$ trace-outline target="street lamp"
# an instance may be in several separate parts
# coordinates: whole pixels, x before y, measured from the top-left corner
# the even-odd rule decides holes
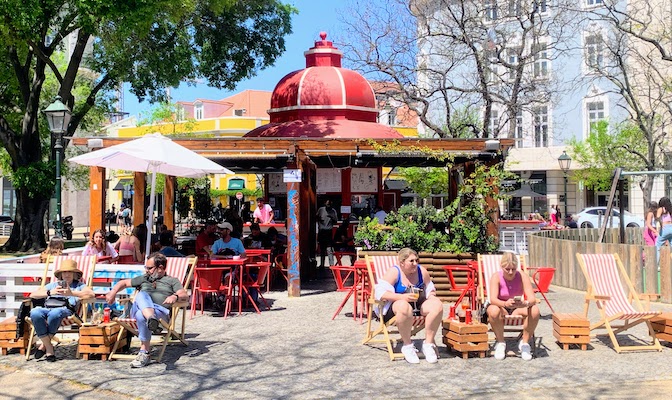
[[[63,237],[62,227],[61,208],[61,156],[63,152],[63,137],[67,132],[68,127],[71,117],[71,111],[61,100],[60,96],[57,96],[52,104],[51,104],[43,111],[47,118],[51,135],[55,140],[54,149],[55,153],[56,169],[56,222],[54,225],[56,236]]]
[[[568,215],[567,202],[568,202],[567,193],[568,172],[571,164],[571,156],[567,155],[566,151],[562,151],[564,152],[559,156],[558,161],[560,168],[563,172],[564,176],[564,197],[565,213],[565,217],[569,216]]]

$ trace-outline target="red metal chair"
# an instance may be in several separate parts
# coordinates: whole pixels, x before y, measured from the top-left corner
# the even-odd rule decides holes
[[[289,284],[288,274],[287,253],[281,253],[276,256],[273,263],[271,272],[269,271],[268,279],[267,292],[268,292],[272,286],[274,275],[279,272]]]
[[[477,263],[475,268],[472,263],[467,265],[447,265],[442,267],[446,273],[449,279],[451,287],[450,291],[460,291],[461,293],[455,304],[461,304],[464,297],[467,296],[470,298],[471,310],[477,310]],[[455,275],[458,273],[465,275],[466,279],[464,285],[458,282],[459,277]]]
[[[256,303],[250,294],[249,289],[253,288],[257,290],[259,296],[268,310],[270,310],[270,307],[261,293],[261,287],[263,287],[268,276],[271,264],[270,262],[257,262],[253,263],[246,263],[244,267],[245,273],[244,272],[241,288],[255,309],[257,313],[261,313]],[[254,268],[258,268],[256,278],[252,275],[250,270]],[[238,294],[242,296],[242,293]]]
[[[204,313],[204,306],[205,294],[213,294],[216,296],[223,292],[226,293],[226,300],[224,314],[226,318],[231,307],[231,287],[230,283],[231,279],[231,274],[229,274],[228,284],[223,284],[223,277],[226,272],[230,273],[232,268],[228,267],[202,268],[197,267],[195,271],[195,279],[194,292],[192,297],[191,316],[192,319],[196,311],[195,303],[197,297],[200,304],[201,315]]]
[[[555,312],[551,304],[547,298],[545,294],[548,293],[550,285],[552,281],[556,269],[551,267],[540,267],[538,268],[530,268],[531,270],[535,270],[532,276],[532,279],[536,286],[535,289],[535,293],[540,293],[547,304],[553,313]]]

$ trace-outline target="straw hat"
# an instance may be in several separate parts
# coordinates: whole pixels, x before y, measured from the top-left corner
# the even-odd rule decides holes
[[[83,276],[83,272],[77,268],[77,262],[72,259],[66,259],[61,262],[60,268],[54,273],[57,279],[61,279],[62,272],[74,272],[75,274],[79,274],[79,277],[75,279],[79,279]]]

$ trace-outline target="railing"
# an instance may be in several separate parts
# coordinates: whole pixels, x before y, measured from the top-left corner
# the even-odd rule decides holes
[[[594,254],[601,253],[617,253],[623,263],[636,290],[641,293],[659,293],[661,302],[672,302],[672,281],[670,247],[665,245],[660,251],[660,265],[656,261],[656,247],[643,245],[642,228],[626,228],[625,244],[619,244],[619,229],[607,229],[604,243],[596,243],[599,233],[598,229],[582,229],[543,231],[528,236],[528,254],[529,264],[534,267],[548,266],[556,268],[553,283],[565,287],[580,290],[586,290],[586,281],[576,258],[576,253]]]
[[[0,236],[10,236],[13,227],[13,223],[0,223]]]
[[[21,303],[27,295],[39,288],[41,278],[44,272],[45,264],[35,263],[5,263],[0,265],[0,320],[8,317],[15,316]],[[129,278],[144,273],[144,266],[137,264],[96,264],[94,275],[94,292],[98,294],[104,294],[121,279]],[[33,278],[28,281],[24,278]],[[127,291],[133,291],[130,287]]]

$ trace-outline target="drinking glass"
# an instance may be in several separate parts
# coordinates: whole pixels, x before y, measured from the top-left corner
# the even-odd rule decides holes
[[[414,286],[409,287],[409,294],[410,292],[411,296],[415,301],[413,303],[413,315],[419,315],[420,311],[417,307],[417,300],[419,299],[420,295],[421,289]]]

